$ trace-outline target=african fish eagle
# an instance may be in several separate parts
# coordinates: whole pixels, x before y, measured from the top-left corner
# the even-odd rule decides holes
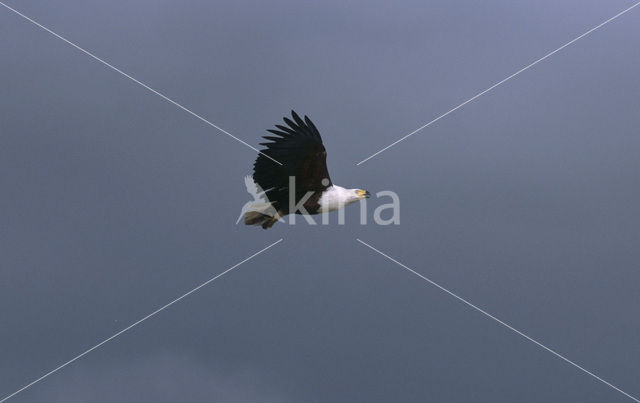
[[[319,133],[312,121],[306,116],[302,120],[295,111],[291,111],[292,120],[286,117],[283,119],[287,126],[275,125],[278,130],[272,129],[266,130],[279,137],[269,136],[262,137],[271,142],[259,143],[267,148],[261,150],[254,164],[253,180],[263,191],[262,195],[269,209],[254,209],[245,213],[245,225],[260,225],[265,229],[269,228],[282,217],[289,214],[293,205],[296,214],[317,214],[337,210],[360,199],[369,197],[370,193],[361,189],[349,189],[332,184],[326,164],[326,151]],[[291,187],[292,183],[295,187],[295,193]],[[290,201],[290,192],[294,199]]]

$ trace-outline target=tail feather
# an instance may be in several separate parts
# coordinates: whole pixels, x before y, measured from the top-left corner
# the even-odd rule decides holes
[[[245,217],[244,222],[247,225],[261,225],[263,221],[269,218],[271,218],[267,215],[256,211],[249,211],[245,213]]]
[[[248,211],[245,215],[245,219],[244,221],[246,225],[261,225],[265,229],[272,227],[279,218],[272,216],[255,211]]]

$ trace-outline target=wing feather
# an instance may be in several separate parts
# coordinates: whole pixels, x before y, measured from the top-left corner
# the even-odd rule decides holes
[[[282,118],[288,126],[276,125],[279,130],[269,129],[269,132],[278,136],[263,136],[270,142],[259,143],[267,148],[260,151],[283,164],[279,165],[260,153],[254,164],[253,180],[263,189],[269,189],[266,193],[272,202],[288,206],[289,176],[294,176],[296,180],[296,200],[302,197],[309,191],[323,191],[332,184],[326,164],[326,151],[319,133],[316,127],[307,116],[302,119],[295,111],[291,111],[292,120],[286,117]],[[323,178],[328,180],[323,183]]]

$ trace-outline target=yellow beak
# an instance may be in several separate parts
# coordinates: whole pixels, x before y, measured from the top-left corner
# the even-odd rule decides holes
[[[359,189],[357,190],[356,191],[356,195],[361,198],[369,198],[371,194],[368,191]]]

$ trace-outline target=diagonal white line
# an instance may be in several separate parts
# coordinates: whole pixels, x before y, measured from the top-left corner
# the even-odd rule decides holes
[[[282,238],[277,241],[264,248],[236,264],[219,274],[196,287],[179,297],[159,308],[125,328],[116,333],[61,365],[50,371],[26,385],[0,400],[0,403],[4,402],[21,392],[37,383],[84,356],[108,342],[148,319],[172,305],[219,278],[246,262],[269,249],[282,241]]]
[[[212,127],[229,136],[239,142],[280,165],[282,165],[280,162],[269,156],[261,152],[254,147],[225,130],[208,120],[192,111],[184,106],[138,80],[114,66],[76,44],[56,33],[27,16],[0,1],[0,5],[1,5],[40,28],[75,48],[94,59],[113,70],[158,96],[174,105],[193,116]]]
[[[551,52],[524,67],[502,80],[498,82],[477,94],[455,107],[443,114],[432,120],[408,134],[383,148],[356,164],[358,166],[381,153],[429,126],[434,123],[481,96],[537,64],[596,30],[626,13],[640,4],[639,1],[628,8],[589,30],[577,37]]]
[[[624,395],[634,401],[640,403],[640,400],[629,394],[579,365],[555,351],[532,338],[480,308],[463,298],[459,296],[403,264],[358,238],[357,241],[405,269],[443,291],[453,297],[486,316],[549,352],[568,363],[594,378]]]

